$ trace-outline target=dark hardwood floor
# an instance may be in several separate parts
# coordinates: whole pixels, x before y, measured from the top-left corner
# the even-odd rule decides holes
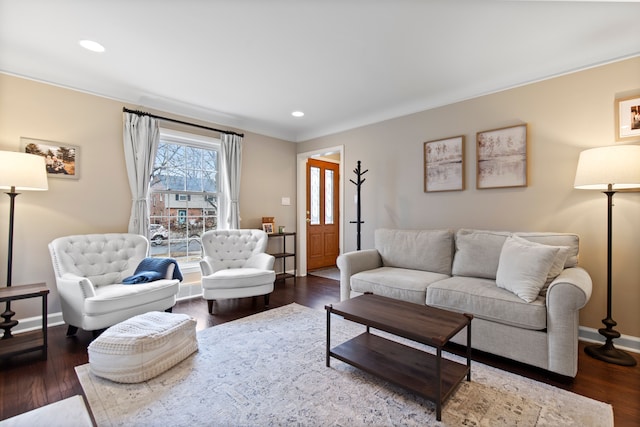
[[[31,353],[0,361],[0,420],[4,419],[71,396],[83,393],[73,367],[88,362],[86,349],[92,338],[92,334],[81,330],[76,337],[65,338],[66,326],[50,327],[48,361],[42,361],[38,352]],[[583,351],[584,343],[580,343],[579,372],[574,380],[482,353],[474,352],[474,360],[598,400],[610,403],[613,407],[616,426],[640,426],[640,366],[625,367],[608,364],[589,357]],[[325,304],[339,301],[339,285],[337,281],[311,276],[297,278],[295,285],[292,279],[277,283],[270,299],[270,309],[294,302],[317,309],[323,309]],[[179,302],[174,308],[175,313],[186,313],[196,318],[198,330],[233,320],[265,310],[262,298],[223,301],[217,304],[217,315],[209,315],[205,300],[198,298]],[[640,354],[633,355],[640,363]],[[459,348],[453,347],[455,353]]]

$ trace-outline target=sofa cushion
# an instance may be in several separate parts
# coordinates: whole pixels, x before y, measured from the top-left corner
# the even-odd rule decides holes
[[[377,229],[374,234],[375,248],[380,254],[383,266],[419,270],[450,275],[453,253],[453,232],[449,230],[405,230]]]
[[[455,240],[455,254],[452,269],[452,274],[458,276],[463,276],[480,278],[495,279],[502,247],[506,239],[511,234],[508,232],[492,231],[461,229],[456,233]]]
[[[533,242],[555,246],[565,246],[569,248],[567,258],[564,264],[564,268],[569,268],[574,267],[578,264],[579,242],[579,236],[575,234],[567,233],[539,232],[516,232],[514,235]]]
[[[510,237],[505,240],[500,256],[496,279],[497,286],[512,292],[527,302],[531,302],[536,299],[547,280],[548,275],[560,249],[559,247],[545,245],[527,241],[517,237]],[[563,264],[567,254],[560,262]]]
[[[142,306],[174,296],[178,294],[180,287],[180,282],[176,280],[163,279],[161,280],[133,285],[117,284],[101,286],[95,288],[95,295],[84,300],[84,315],[89,316],[95,316],[112,313],[119,311]]]
[[[204,289],[218,289],[241,288],[253,287],[275,282],[275,272],[272,270],[267,270],[255,268],[232,268],[217,271],[210,275],[201,277],[202,285]]]
[[[509,291],[497,287],[495,281],[488,279],[456,276],[436,282],[428,286],[426,299],[427,305],[457,312],[470,313],[479,318],[521,328],[536,330],[546,329],[546,312],[545,299],[539,296],[531,303],[527,303],[523,300]]]
[[[439,280],[445,279],[450,276],[443,274],[424,271],[390,267],[381,267],[371,270],[364,271],[351,276],[351,290],[359,293],[370,292],[379,295],[415,303],[423,305],[426,300],[426,290],[429,285]]]

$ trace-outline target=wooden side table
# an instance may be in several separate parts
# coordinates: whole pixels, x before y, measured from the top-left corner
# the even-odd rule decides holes
[[[9,287],[0,288],[0,303],[4,303],[17,300],[42,297],[42,329],[18,334],[9,338],[0,339],[0,358],[5,358],[28,352],[41,350],[43,359],[47,360],[47,297],[50,291],[43,282],[39,284],[20,285]]]
[[[280,262],[277,260],[282,260],[281,265],[283,271],[276,273],[276,281],[283,280],[289,278],[293,278],[295,284],[297,271],[296,250],[296,232],[284,232],[282,233],[272,233],[267,236],[271,239],[282,238],[282,252],[270,254],[276,258],[276,262]],[[293,274],[286,272],[286,258],[290,257],[293,257]],[[287,237],[293,237],[293,248],[291,251],[287,251]]]

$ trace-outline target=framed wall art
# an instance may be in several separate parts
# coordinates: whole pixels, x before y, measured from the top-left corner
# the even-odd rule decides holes
[[[464,190],[465,181],[464,164],[464,136],[457,136],[449,138],[425,142],[424,145],[424,192],[457,191]]]
[[[50,141],[21,137],[21,146],[24,152],[41,156],[45,158],[45,166],[47,171],[48,177],[72,179],[79,179],[79,147],[67,144]]]
[[[511,187],[520,187],[527,186],[527,124],[479,132],[477,134],[477,141],[476,154],[477,158],[476,177],[476,185],[478,189]]]
[[[616,99],[615,104],[616,141],[626,141],[634,139],[640,139],[640,95],[630,97],[618,99]]]

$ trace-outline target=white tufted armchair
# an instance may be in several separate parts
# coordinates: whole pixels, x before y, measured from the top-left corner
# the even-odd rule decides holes
[[[56,278],[57,289],[60,297],[64,322],[69,325],[67,335],[74,335],[78,328],[90,331],[96,331],[106,328],[136,315],[152,311],[169,311],[175,304],[180,284],[179,279],[171,279],[174,268],[169,268],[165,279],[131,285],[122,284],[123,279],[133,275],[139,263],[147,256],[149,248],[148,240],[142,235],[111,233],[67,236],[55,239],[48,245]]]
[[[274,290],[275,273],[273,269],[275,258],[265,252],[267,245],[268,236],[264,231],[255,229],[245,229],[241,230],[213,230],[205,232],[202,237],[203,258],[200,262],[202,277],[203,298],[207,300],[209,313],[213,314],[213,304],[214,300],[264,295],[265,305],[269,305],[269,294]]]

